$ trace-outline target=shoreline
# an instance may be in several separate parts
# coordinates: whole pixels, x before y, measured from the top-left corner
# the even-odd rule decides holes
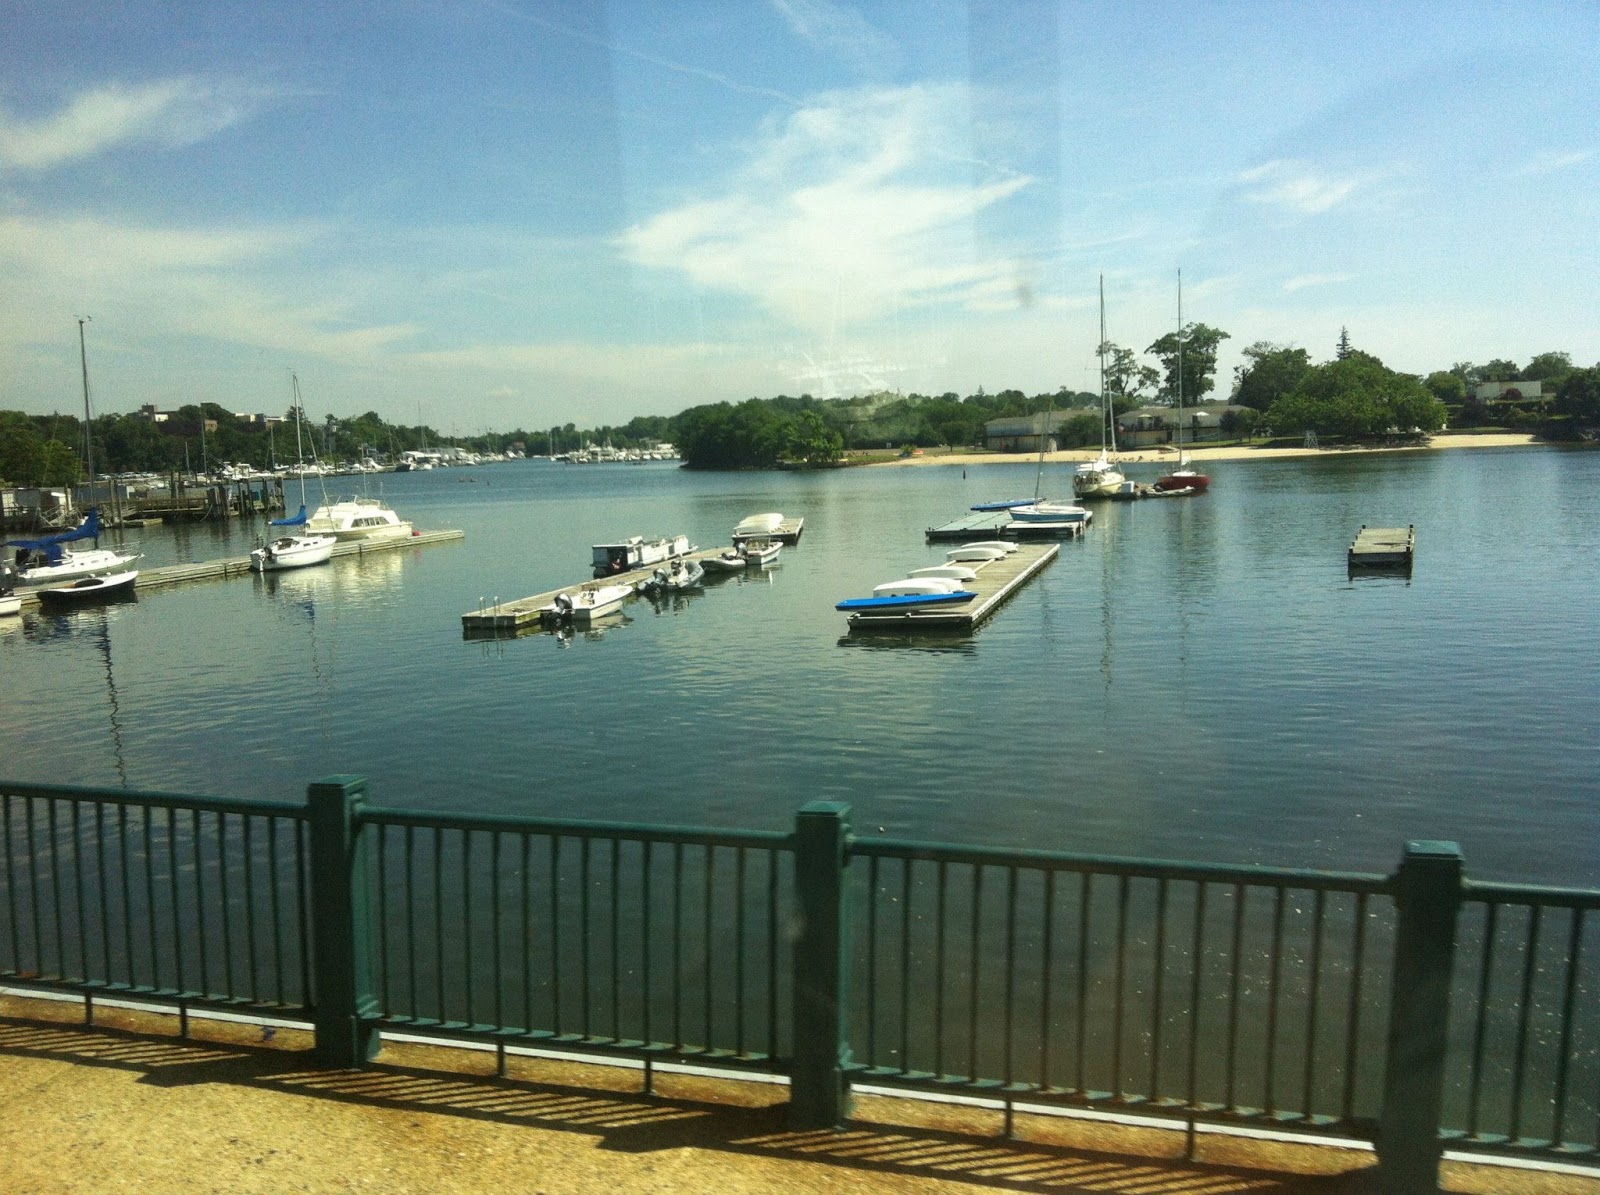
[[[1427,444],[1417,445],[1323,448],[1234,446],[1211,448],[1185,448],[1191,462],[1238,461],[1370,454],[1416,453],[1456,449],[1552,446],[1530,434],[1496,434],[1435,437]],[[928,455],[867,462],[868,467],[912,467],[987,464],[1038,464],[1041,456],[1034,452]],[[1163,446],[1116,453],[1113,457],[1118,464],[1149,465],[1176,464],[1177,450]],[[1045,463],[1073,463],[1096,460],[1100,454],[1099,449],[1068,449],[1044,454]]]

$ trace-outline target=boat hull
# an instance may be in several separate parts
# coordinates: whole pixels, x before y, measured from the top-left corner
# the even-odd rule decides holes
[[[1210,476],[1196,473],[1175,472],[1159,478],[1152,484],[1152,488],[1158,491],[1180,491],[1205,492],[1210,483]]]
[[[847,599],[836,604],[836,610],[851,612],[889,611],[927,606],[966,603],[978,596],[975,591],[957,590],[945,593],[889,595]]]
[[[283,537],[251,552],[252,568],[257,572],[280,571],[323,563],[329,560],[338,541],[332,535],[303,537]]]
[[[70,583],[39,589],[38,596],[42,604],[53,605],[86,604],[132,593],[137,574],[135,569],[123,573],[83,578]]]

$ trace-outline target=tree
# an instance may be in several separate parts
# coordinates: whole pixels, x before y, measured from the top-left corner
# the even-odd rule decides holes
[[[1536,355],[1520,373],[1518,380],[1559,382],[1572,372],[1573,367],[1570,355],[1566,352],[1552,351]]]
[[[1591,368],[1574,370],[1567,375],[1557,390],[1551,409],[1554,414],[1565,417],[1580,426],[1600,423],[1600,365]]]
[[[1373,356],[1353,349],[1349,357],[1312,367],[1296,388],[1278,400],[1268,413],[1267,419],[1279,434],[1307,431],[1356,439],[1375,438],[1395,429],[1408,432],[1414,428],[1424,433],[1438,430],[1445,422],[1445,406],[1414,376],[1391,371]]]
[[[1310,368],[1308,353],[1305,349],[1259,341],[1242,350],[1247,363],[1236,368],[1235,402],[1262,411],[1269,409],[1276,400],[1296,387]]]
[[[1518,380],[1520,372],[1515,362],[1504,359],[1495,359],[1484,365],[1476,367],[1476,378],[1471,380],[1487,382],[1506,382]]]
[[[1453,371],[1437,371],[1428,375],[1424,383],[1432,394],[1440,401],[1451,404],[1460,404],[1466,400],[1466,384],[1462,376]]]
[[[1213,388],[1217,353],[1221,340],[1230,338],[1230,334],[1201,323],[1191,323],[1178,332],[1170,332],[1153,343],[1144,351],[1159,358],[1164,368],[1164,377],[1160,391],[1160,398],[1170,405],[1176,405],[1181,381],[1181,396],[1185,402],[1198,401]]]
[[[840,433],[828,425],[816,410],[806,410],[793,417],[787,433],[786,457],[813,465],[829,464],[837,461],[843,454],[844,441]]]
[[[1103,361],[1106,392],[1114,407],[1120,406],[1125,409],[1142,405],[1145,398],[1160,382],[1160,372],[1153,367],[1139,363],[1133,350],[1106,341],[1098,347]]]
[[[1335,359],[1340,360],[1348,359],[1353,350],[1346,327],[1341,326],[1340,334],[1336,346]]]

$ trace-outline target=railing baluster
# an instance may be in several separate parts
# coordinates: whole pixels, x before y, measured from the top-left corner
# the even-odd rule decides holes
[[[1313,929],[1308,998],[1303,1092],[1301,1113],[1303,1119],[1310,1120],[1314,1113],[1313,1089],[1316,1067],[1319,1000],[1321,981],[1325,907],[1325,892],[1319,888],[1314,895]]]
[[[878,1009],[877,1004],[879,966],[878,925],[879,858],[875,855],[868,858],[866,923],[867,931],[866,962],[866,1028],[865,1057],[869,1065],[877,1066],[882,1064],[877,1048]]]
[[[259,974],[257,952],[257,908],[254,879],[256,867],[253,846],[253,826],[256,819],[253,815],[245,815],[241,820],[241,849],[244,874],[243,879],[244,887],[248,998],[252,1003],[260,1003],[261,995],[258,980]]]
[[[66,972],[65,950],[66,946],[63,925],[63,903],[61,893],[61,859],[57,810],[59,802],[53,798],[47,802],[48,857],[50,869],[50,884],[52,901],[53,935],[56,964],[53,975],[64,977]]]
[[[128,812],[126,804],[119,803],[117,807],[119,871],[126,979],[130,986],[138,986],[133,933],[133,904],[131,898],[130,862],[128,851]]]
[[[1113,1005],[1112,1051],[1110,1089],[1115,1099],[1122,1100],[1124,1093],[1124,1077],[1122,1069],[1125,1014],[1125,988],[1127,961],[1127,923],[1130,892],[1130,876],[1123,874],[1118,877],[1118,899],[1116,915],[1115,958]]]
[[[768,1039],[767,1058],[776,1059],[779,1054],[778,999],[779,909],[779,857],[775,850],[767,850],[768,878],[767,911],[768,920],[767,941],[768,974],[767,983],[768,1007]]]
[[[13,842],[13,797],[9,792],[0,796],[0,823],[2,823],[5,847],[5,866],[7,901],[7,915],[15,969],[21,971],[23,958],[18,907],[18,891],[15,875],[15,864],[16,854]]]
[[[746,913],[745,892],[746,886],[747,848],[738,847],[735,856],[735,891],[733,905],[735,911],[734,978],[734,1011],[735,1017],[734,1050],[737,1056],[745,1056],[745,933]]]
[[[292,824],[295,847],[295,862],[296,880],[295,897],[297,914],[298,948],[301,965],[301,1001],[307,1003],[312,1000],[313,987],[311,978],[312,956],[312,944],[309,926],[309,890],[310,825],[308,820],[295,820]]]
[[[522,932],[519,947],[522,963],[523,1014],[521,1027],[525,1033],[533,1030],[532,993],[532,963],[534,932],[532,917],[531,876],[531,835],[524,832],[519,835],[520,843]]]
[[[939,860],[936,873],[937,895],[935,933],[934,1015],[934,1052],[933,1071],[936,1076],[942,1077],[947,1073],[944,1060],[946,973],[946,948],[948,871],[946,861]]]
[[[1342,1102],[1341,1120],[1349,1124],[1355,1117],[1355,1094],[1359,1062],[1362,1052],[1360,1048],[1360,1016],[1364,986],[1365,943],[1368,895],[1364,892],[1357,895],[1352,949],[1353,959],[1346,1033],[1345,1081]]]
[[[390,928],[389,825],[379,823],[369,830],[377,836],[374,845],[377,867],[377,898],[376,902],[378,965],[377,990],[383,1015],[394,1012],[391,985],[392,969],[390,943]]]
[[[550,901],[550,979],[552,1006],[552,1032],[558,1037],[563,1035],[561,957],[559,859],[560,835],[551,834],[549,840],[549,867],[548,886]]]
[[[908,1073],[912,1070],[910,1037],[911,1029],[911,1015],[910,1004],[912,956],[912,890],[913,860],[904,860],[901,876],[900,975],[900,1005],[899,1009],[900,1029],[899,1055],[901,1071]]]
[[[704,1048],[709,1051],[713,1048],[715,1040],[713,1022],[713,986],[714,941],[713,926],[714,875],[716,848],[709,844],[705,846],[705,872],[704,887],[703,934],[704,965],[702,978],[704,993]]]
[[[98,801],[95,805],[95,828],[97,869],[99,878],[98,890],[102,953],[102,979],[109,984],[117,979],[112,970],[111,943],[112,934],[109,907],[109,894],[110,886],[106,863],[105,838],[105,806]]]
[[[404,837],[405,912],[407,928],[408,958],[408,1015],[413,1018],[420,1018],[421,1010],[418,993],[418,978],[420,969],[418,965],[419,940],[416,931],[416,917],[417,903],[415,889],[415,827],[406,826]]]
[[[653,991],[651,962],[652,926],[651,878],[653,851],[653,843],[647,839],[642,848],[640,902],[640,962],[642,1005],[642,1039],[647,1046],[654,1046],[652,1019]]]
[[[1478,1136],[1482,1092],[1484,1083],[1485,1048],[1490,1016],[1490,1000],[1499,904],[1491,901],[1486,904],[1486,915],[1477,989],[1477,1012],[1473,1034],[1473,1044],[1470,1064],[1466,1134],[1468,1140]]]
[[[621,1014],[621,959],[620,936],[621,874],[621,840],[613,836],[610,840],[611,847],[610,868],[610,951],[612,1040],[619,1041],[623,1038]]]
[[[441,1025],[449,1021],[447,1002],[445,958],[445,901],[443,881],[443,864],[445,827],[435,827],[432,837],[433,887],[436,995],[435,1007],[437,1020]]]
[[[1280,1008],[1284,918],[1287,890],[1282,886],[1276,886],[1275,891],[1271,945],[1269,958],[1268,998],[1263,1112],[1270,1117],[1276,1115],[1276,1064],[1279,1038],[1278,1029]]]
[[[194,884],[197,946],[199,970],[198,994],[204,997],[211,993],[205,907],[206,909],[201,822],[201,813],[197,808],[191,815],[191,851],[194,868]]]
[[[286,1003],[286,981],[282,935],[281,888],[278,851],[278,836],[280,819],[274,817],[267,820],[267,835],[269,898],[271,906],[271,929],[277,1002],[281,1005]]]
[[[591,856],[592,840],[584,835],[579,842],[579,968],[580,990],[580,1034],[584,1039],[592,1038],[591,1009]]]
[[[1209,886],[1205,881],[1195,881],[1194,925],[1191,946],[1191,979],[1189,1000],[1190,1018],[1187,1044],[1185,1105],[1192,1110],[1199,1109],[1198,1073],[1198,1054],[1201,1026],[1203,978],[1204,973],[1206,900]]]
[[[982,907],[983,865],[973,865],[973,899],[970,932],[968,976],[970,986],[968,1004],[969,1017],[968,1032],[968,1065],[967,1078],[975,1082],[981,1074],[978,1059],[979,1021],[980,994],[982,989],[982,978],[980,962],[981,914]]]
[[[683,1006],[682,998],[683,978],[682,960],[683,844],[675,841],[673,854],[672,939],[672,975],[673,979],[672,1022],[674,1048],[681,1051],[685,1045],[682,1026]]]
[[[1520,992],[1519,1012],[1512,1072],[1511,1103],[1507,1137],[1514,1142],[1521,1139],[1529,1031],[1534,1002],[1534,980],[1538,970],[1538,960],[1542,905],[1534,904],[1531,909],[1523,976]]]
[[[227,819],[219,813],[216,817],[217,835],[217,860],[219,877],[221,930],[224,967],[225,996],[231,999],[237,995],[234,980],[234,962],[232,949],[231,884],[227,862],[226,835]]]
[[[1165,936],[1168,895],[1168,881],[1164,877],[1157,880],[1157,896],[1151,1005],[1151,1057],[1148,1097],[1152,1101],[1160,1099],[1161,1091],[1159,1079],[1161,1058],[1164,982]]]
[[[1230,974],[1229,1009],[1226,1039],[1224,1095],[1224,1107],[1229,1113],[1238,1111],[1237,1098],[1238,1027],[1239,1029],[1241,971],[1245,917],[1246,888],[1241,882],[1234,885],[1234,911],[1229,974]]]
[[[70,828],[72,843],[76,921],[79,952],[79,979],[86,982],[90,977],[88,958],[88,931],[81,836],[81,804],[75,801],[71,805]]]
[[[502,842],[502,835],[498,830],[489,835],[491,859],[489,873],[491,909],[491,931],[490,948],[492,964],[492,1026],[497,1033],[503,1032],[505,1025],[503,998],[504,986],[502,939],[502,916],[500,882]]]
[[[169,895],[172,911],[174,968],[175,974],[175,990],[181,994],[186,992],[184,963],[185,959],[184,943],[185,939],[182,929],[182,902],[180,898],[177,823],[177,810],[170,806],[167,811],[167,824],[169,871]]]
[[[461,935],[464,981],[464,1004],[460,1021],[468,1027],[478,1023],[475,1006],[473,933],[474,919],[472,915],[474,883],[471,868],[473,833],[464,829],[461,833],[461,873],[462,897]]]
[[[1087,1069],[1088,985],[1091,890],[1091,872],[1083,871],[1080,877],[1078,954],[1077,959],[1077,993],[1075,1037],[1076,1063],[1075,1092],[1087,1096]]]

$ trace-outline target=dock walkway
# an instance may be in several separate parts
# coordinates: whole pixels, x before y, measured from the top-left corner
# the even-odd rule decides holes
[[[975,565],[976,580],[966,585],[979,596],[957,608],[936,606],[875,612],[859,612],[849,616],[850,631],[971,631],[988,619],[1009,597],[1059,555],[1060,547],[1056,544],[1023,543],[1002,559]]]
[[[1400,569],[1410,570],[1414,559],[1416,538],[1414,525],[1403,528],[1369,528],[1363,524],[1348,551],[1347,564],[1350,569],[1367,568]]]
[[[208,561],[144,568],[134,565],[139,574],[134,584],[136,593],[185,582],[219,579],[252,572],[250,557],[246,555]],[[410,536],[339,543],[333,550],[332,559],[464,539],[466,534],[460,530],[416,531]],[[22,598],[24,606],[38,603],[38,589],[19,587],[16,592]]]
[[[461,616],[464,637],[490,637],[516,632],[525,628],[541,625],[544,611],[549,608],[558,594],[598,585],[630,584],[636,587],[650,577],[664,562],[657,562],[647,566],[597,579],[592,578],[543,593],[504,602],[492,600]],[[686,561],[702,561],[726,551],[724,545],[707,549],[696,549],[677,558]]]
[[[929,542],[966,542],[976,540],[999,538],[1074,538],[1083,534],[1085,524],[1038,524],[1033,526],[1013,521],[1006,511],[972,513],[927,530],[926,537]]]

